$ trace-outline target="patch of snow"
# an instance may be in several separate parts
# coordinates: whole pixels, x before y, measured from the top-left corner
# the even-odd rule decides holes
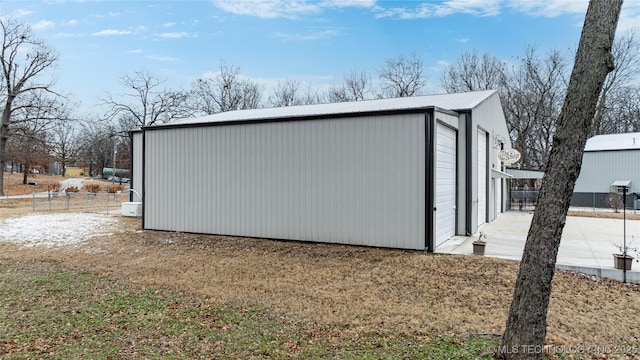
[[[7,219],[0,221],[0,240],[21,244],[25,247],[33,247],[38,246],[53,247],[69,245],[76,245],[87,241],[93,237],[103,235],[109,235],[116,223],[116,219],[104,215],[84,213],[58,213],[54,214],[35,214]]]

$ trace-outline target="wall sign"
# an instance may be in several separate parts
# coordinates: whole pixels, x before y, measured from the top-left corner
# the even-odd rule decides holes
[[[514,149],[505,149],[498,152],[498,158],[502,163],[506,165],[510,165],[515,163],[519,161],[521,158],[521,154],[518,150]]]

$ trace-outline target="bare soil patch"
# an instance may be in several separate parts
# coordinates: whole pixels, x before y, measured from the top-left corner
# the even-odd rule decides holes
[[[178,291],[217,302],[263,306],[271,309],[293,322],[303,325],[316,335],[328,338],[373,333],[420,337],[477,334],[500,334],[503,330],[518,268],[518,262],[482,257],[426,254],[411,251],[232,237],[151,231],[142,231],[139,219],[116,217],[115,233],[96,236],[71,246],[24,248],[6,241],[0,242],[1,257],[17,261],[44,259],[60,261],[73,268],[121,278],[140,287],[158,287]],[[640,343],[640,326],[636,314],[640,313],[640,287],[569,272],[556,271],[548,319],[547,343],[561,345],[608,345]]]

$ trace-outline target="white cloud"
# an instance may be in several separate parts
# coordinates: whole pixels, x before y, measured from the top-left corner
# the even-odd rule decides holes
[[[75,26],[79,24],[79,21],[74,19],[68,21],[67,20],[66,25],[71,26]]]
[[[238,15],[253,16],[266,19],[281,18],[295,19],[301,16],[319,13],[326,9],[336,8],[357,7],[373,7],[375,4],[375,0],[326,0],[322,1],[316,0],[251,0],[239,1],[215,0],[214,3],[223,10]]]
[[[376,17],[381,18],[418,19],[442,17],[460,13],[478,16],[495,16],[500,14],[500,0],[449,0],[438,3],[432,2],[423,2],[414,7],[401,7],[385,8],[381,6],[376,6],[374,10]]]
[[[167,28],[175,26],[177,24],[174,22],[168,22],[164,24],[163,23],[163,27]]]
[[[454,40],[460,43],[466,43],[470,41],[470,39],[468,38],[458,38]]]
[[[415,2],[413,6],[407,6],[413,2],[399,2],[391,4],[401,4],[401,6],[387,7],[387,2],[381,2],[373,7],[376,17],[381,18],[418,19],[450,16],[456,14],[467,14],[475,16],[496,16],[506,9],[510,11],[523,13],[530,16],[547,17],[556,17],[564,15],[584,15],[588,6],[588,0],[447,0],[443,1],[427,1]],[[628,1],[623,4],[621,17],[621,24],[630,24],[640,16],[640,1]],[[627,18],[634,19],[627,22],[622,20]]]
[[[640,1],[627,1],[623,3],[621,13],[619,20],[618,26],[617,28],[618,32],[623,32],[635,29],[636,31],[640,31]]]
[[[506,5],[515,10],[532,16],[551,17],[555,17],[568,14],[585,14],[588,6],[588,0],[529,0],[525,1],[517,0],[508,0]]]
[[[317,4],[309,3],[305,1],[264,0],[233,1],[219,0],[215,2],[217,6],[225,11],[238,15],[252,16],[269,19],[278,18],[295,18],[301,15],[316,13],[319,11]]]
[[[96,36],[104,36],[123,35],[129,35],[133,33],[132,32],[127,30],[125,30],[105,29],[97,32],[92,33],[91,35]]]
[[[305,41],[320,40],[335,37],[339,35],[339,31],[330,29],[328,30],[319,31],[306,34],[299,34],[301,33],[292,34],[276,33],[274,36],[283,40],[288,41]]]
[[[37,23],[33,24],[32,27],[35,30],[42,30],[55,27],[55,23],[52,21],[46,20],[42,20]]]
[[[139,49],[134,49],[126,51],[126,53],[134,54],[143,53],[143,50]]]
[[[19,18],[27,16],[33,13],[31,12],[33,11],[21,9],[18,9],[8,14],[8,17],[13,18]]]
[[[516,11],[524,13],[531,16],[549,17],[557,17],[563,15],[576,15],[580,16],[580,21],[575,22],[577,27],[582,27],[584,17],[588,7],[588,0],[530,0],[526,1],[516,0],[508,0],[506,5]],[[623,4],[617,29],[619,32],[640,28],[640,1],[625,1]]]
[[[159,34],[160,37],[165,38],[174,38],[172,39],[181,38],[193,38],[197,37],[197,36],[191,33],[183,32],[172,32],[170,33],[165,33]]]
[[[348,7],[358,7],[367,8],[375,6],[377,0],[328,0],[324,2],[324,6],[329,7],[343,8]]]
[[[444,11],[452,11],[456,13],[463,13],[481,16],[497,16],[500,12],[500,0],[450,0],[444,2],[444,6],[448,9]]]

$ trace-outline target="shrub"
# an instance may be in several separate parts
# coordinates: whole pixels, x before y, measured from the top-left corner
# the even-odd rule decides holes
[[[112,184],[108,186],[107,185],[106,191],[109,193],[116,193],[120,191],[120,192],[124,190],[124,186],[119,184]]]
[[[98,193],[100,190],[101,189],[99,184],[92,184],[94,183],[90,184],[84,185],[84,189],[88,192],[93,193]]]
[[[61,188],[61,187],[60,183],[55,184],[49,185],[49,190],[53,192],[60,192]]]
[[[79,192],[80,189],[78,187],[72,186],[73,187],[69,187],[64,190],[68,193],[72,192],[75,193]]]
[[[605,195],[605,199],[604,197],[605,202],[609,204],[609,206],[613,209],[615,213],[618,213],[621,208],[623,207],[623,200],[622,195],[619,194],[615,192],[610,192],[609,194]]]

